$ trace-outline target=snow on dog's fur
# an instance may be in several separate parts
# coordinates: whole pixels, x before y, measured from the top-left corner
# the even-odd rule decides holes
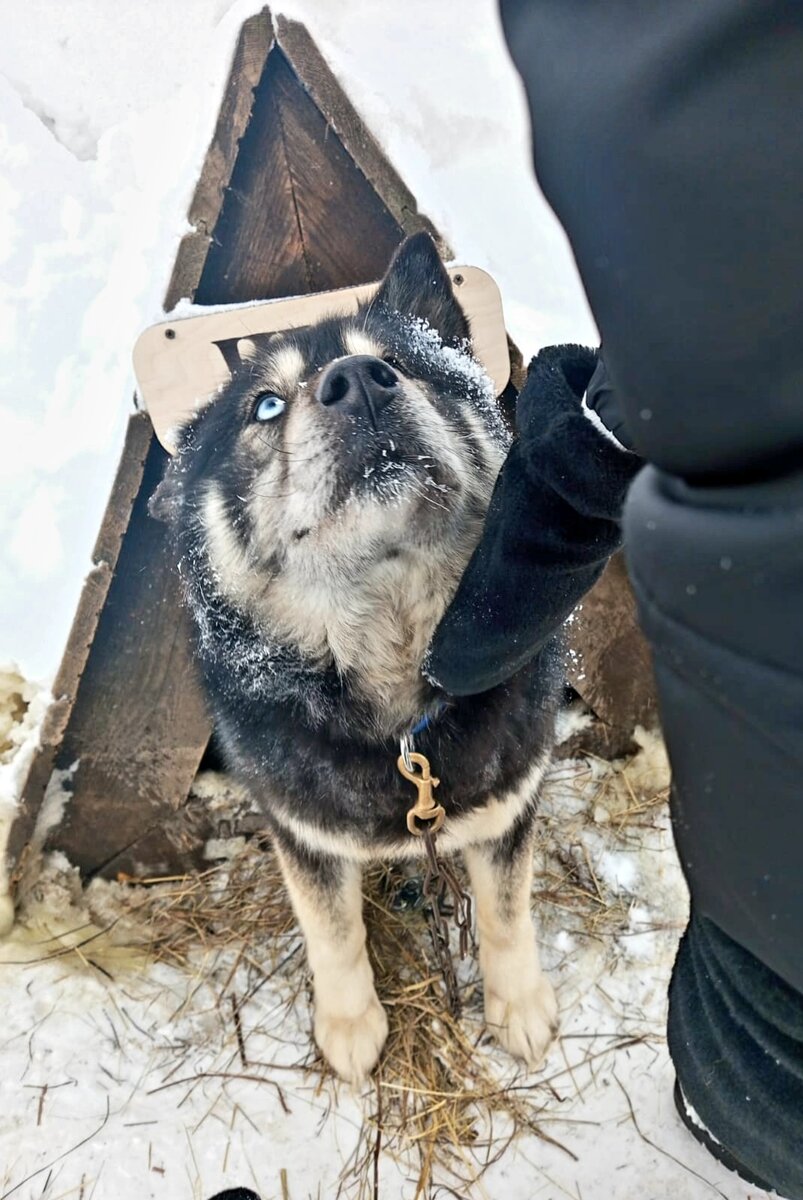
[[[447,810],[439,845],[444,852],[463,849],[476,897],[488,1024],[503,1044],[535,1065],[554,1032],[556,1001],[540,970],[529,908],[533,806],[553,740],[556,674],[552,654],[545,652],[509,681],[484,695],[448,701],[421,672],[426,648],[474,549],[509,438],[489,380],[471,353],[469,328],[431,239],[419,233],[400,247],[375,298],[353,317],[336,317],[278,336],[264,348],[251,347],[244,367],[218,397],[180,432],[179,450],[152,502],[152,513],[171,521],[210,704],[229,765],[250,788],[273,832],[295,910],[305,934],[316,999],[315,1039],[339,1074],[357,1082],[375,1065],[388,1027],[373,985],[361,913],[359,862],[380,856],[414,857],[424,849],[405,824],[416,791],[396,770],[400,737],[427,714],[439,714],[415,742],[441,781],[436,800]]]

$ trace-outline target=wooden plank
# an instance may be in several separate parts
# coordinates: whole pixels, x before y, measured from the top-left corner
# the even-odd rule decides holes
[[[568,662],[568,680],[599,719],[562,747],[561,756],[587,751],[609,759],[622,756],[636,749],[632,734],[638,724],[651,729],[658,721],[657,701],[649,646],[638,622],[636,603],[628,577],[623,553],[613,556],[598,582],[584,598],[569,629],[569,645],[575,654]]]
[[[310,290],[315,291],[357,283],[368,283],[381,277],[396,248],[405,235],[405,229],[393,216],[378,193],[344,148],[339,136],[303,89],[281,50],[273,52],[276,92],[296,210]]]
[[[167,455],[151,437],[138,493],[68,724],[55,759],[56,770],[75,768],[70,784],[73,795],[53,842],[86,874],[137,868],[142,860],[142,842],[154,828],[165,845],[164,824],[185,796],[206,744],[210,727],[190,646],[189,622],[181,602],[180,587],[164,525],[147,517],[147,502],[162,476]],[[148,866],[169,871],[178,865],[166,850],[162,858]]]
[[[188,219],[194,229],[182,239],[165,299],[165,310],[170,311],[181,298],[194,296],[206,261],[212,233],[217,223],[239,150],[239,144],[251,118],[255,91],[261,80],[268,55],[274,44],[275,36],[270,12],[267,7],[244,23],[239,35],[214,132],[188,213]]]
[[[419,212],[416,199],[386,156],[381,147],[365,124],[303,24],[278,15],[276,21],[277,40],[292,65],[292,69],[318,110],[322,113],[344,149],[382,200],[394,220],[408,235],[424,228],[439,242],[443,256],[447,261],[453,258],[453,252],[426,216]]]
[[[341,141],[301,86],[283,53],[275,46],[270,54],[225,200],[196,296],[198,303],[224,303],[298,295],[372,281],[380,276],[405,232],[343,148]]]
[[[84,585],[60,667],[53,685],[54,701],[47,713],[40,736],[40,748],[32,764],[21,796],[19,814],[12,829],[8,850],[12,862],[17,862],[32,833],[37,813],[72,711],[103,607],[108,594],[122,541],[141,482],[146,458],[152,438],[150,420],[139,413],[130,418],[120,462],[92,555],[92,566]]]
[[[195,296],[198,304],[221,304],[304,294],[312,290],[306,267],[275,84],[276,51],[275,46],[268,58],[261,82],[255,93],[251,118],[240,142],[240,150],[223,203],[212,243]]]

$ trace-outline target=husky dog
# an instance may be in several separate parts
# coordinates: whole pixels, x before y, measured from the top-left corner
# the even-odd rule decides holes
[[[431,718],[415,741],[441,782],[436,799],[446,810],[437,845],[445,853],[463,851],[475,897],[487,1025],[510,1052],[537,1066],[555,1032],[556,1004],[551,985],[541,973],[530,909],[534,804],[554,737],[555,679],[543,656],[503,685],[482,695],[449,701],[421,672],[427,646],[478,541],[490,496],[510,440],[489,379],[472,355],[468,324],[431,238],[418,233],[400,246],[375,297],[353,316],[331,318],[278,336],[252,356],[221,393],[181,431],[178,450],[150,507],[173,527],[208,697],[228,762],[256,799],[274,836],[289,893],[304,934],[314,982],[316,1042],[336,1073],[356,1084],[375,1066],[387,1036],[387,1018],[375,991],[361,912],[361,863],[378,858],[401,859],[424,855],[423,839],[408,832],[407,813],[416,800],[415,788],[397,769],[400,737]]]

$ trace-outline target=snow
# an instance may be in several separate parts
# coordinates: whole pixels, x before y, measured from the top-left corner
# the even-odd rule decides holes
[[[0,659],[15,658],[26,678],[50,680],[58,666],[114,471],[135,386],[129,356],[138,332],[159,317],[161,299],[186,218],[187,204],[211,133],[234,39],[243,19],[261,6],[256,0],[138,0],[137,4],[82,0],[54,6],[50,0],[28,0],[7,14],[0,43]],[[528,356],[542,345],[562,340],[594,341],[594,330],[565,238],[531,178],[524,100],[504,49],[493,0],[450,0],[438,6],[418,0],[397,7],[353,1],[287,0],[281,11],[305,21],[357,106],[427,213],[443,231],[459,258],[491,271],[501,286],[509,330]]]
[[[614,434],[604,423],[596,412],[588,406],[586,396],[584,396],[582,403],[582,410],[586,417],[594,426],[600,434],[619,449],[626,453],[632,453],[619,440]]]
[[[471,356],[468,343],[457,347],[445,345],[437,331],[424,318],[414,318],[405,322],[404,343],[419,361],[460,382],[462,389],[482,417],[483,425],[500,449],[506,451],[510,443],[510,434],[501,416],[497,403],[493,382],[483,366]]]
[[[681,1097],[685,1113],[694,1126],[703,1132],[717,1145],[722,1145],[719,1141],[711,1132],[703,1122],[695,1110],[689,1103],[685,1096],[681,1090]]]
[[[80,763],[78,758],[66,768],[53,770],[47,785],[42,803],[37,815],[35,828],[31,840],[32,849],[38,853],[43,847],[49,834],[61,824],[72,795],[71,785]]]
[[[46,691],[25,679],[14,663],[0,664],[0,809],[15,807],[21,786],[39,741],[40,726],[51,697]]]
[[[0,938],[7,933],[13,921],[13,907],[9,898],[9,884],[6,860],[6,848],[12,824],[16,815],[18,800],[31,762],[40,742],[40,729],[52,697],[45,689],[26,680],[13,663],[0,664]]]

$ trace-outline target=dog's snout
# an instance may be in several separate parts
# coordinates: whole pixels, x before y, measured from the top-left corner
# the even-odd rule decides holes
[[[355,416],[367,412],[376,425],[376,414],[393,398],[399,384],[399,378],[395,371],[380,358],[367,355],[355,355],[331,363],[323,373],[317,389],[317,399],[324,407],[336,407],[341,411]]]

